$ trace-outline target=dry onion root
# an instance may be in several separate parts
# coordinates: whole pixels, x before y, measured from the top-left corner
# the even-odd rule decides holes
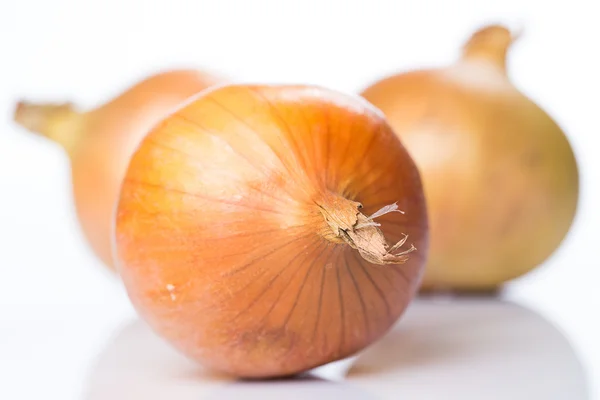
[[[22,101],[17,104],[14,119],[20,125],[55,142],[63,147],[69,157],[72,169],[72,185],[75,207],[82,230],[93,251],[109,269],[114,269],[110,241],[110,225],[121,181],[129,159],[139,141],[155,123],[166,116],[172,109],[191,96],[208,87],[218,83],[218,79],[207,74],[192,70],[172,70],[153,75],[129,88],[98,108],[83,112],[76,110],[72,104],[38,104]]]
[[[132,303],[152,328],[180,351],[212,369],[243,377],[272,377],[294,374],[354,354],[383,335],[402,314],[418,287],[427,251],[427,214],[419,175],[414,163],[379,111],[358,97],[350,97],[317,87],[232,85],[208,90],[165,119],[142,141],[127,170],[117,209],[115,251],[120,273]]]
[[[363,91],[362,96],[382,110],[396,133],[403,141],[420,170],[427,198],[431,229],[431,244],[422,291],[493,291],[503,283],[530,271],[549,257],[560,244],[570,228],[576,212],[579,192],[578,171],[576,160],[565,134],[550,116],[513,86],[506,73],[506,54],[516,37],[504,26],[490,25],[475,32],[466,44],[458,61],[444,68],[410,71],[383,79]]]

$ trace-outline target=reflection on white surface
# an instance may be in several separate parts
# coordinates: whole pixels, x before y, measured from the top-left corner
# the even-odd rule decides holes
[[[215,399],[328,399],[336,397],[347,399],[484,399],[491,400],[500,399],[589,400],[583,369],[568,342],[554,326],[534,312],[514,304],[492,299],[455,299],[447,302],[428,299],[416,300],[403,319],[387,336],[354,358],[319,368],[303,378],[262,382],[238,381],[206,372],[174,351],[157,337],[140,321],[133,322],[121,330],[100,356],[87,383],[85,400],[164,399],[184,400]]]
[[[418,399],[459,398],[464,400],[477,399],[509,399],[580,400],[589,399],[587,384],[583,368],[568,342],[558,329],[534,312],[516,304],[495,300],[455,299],[451,301],[418,300],[408,312],[405,319],[389,334],[362,354],[347,374],[347,379],[368,389],[381,390],[383,385],[396,395],[410,395]]]

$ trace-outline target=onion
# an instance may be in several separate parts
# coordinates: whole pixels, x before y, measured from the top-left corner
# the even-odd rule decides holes
[[[111,257],[110,230],[111,219],[120,184],[130,156],[140,140],[157,121],[190,96],[216,83],[216,78],[194,70],[172,70],[153,75],[136,84],[108,102],[95,109],[84,112],[77,111],[72,104],[36,104],[22,101],[17,104],[14,117],[16,122],[31,131],[40,134],[62,146],[70,158],[74,201],[79,222],[85,236],[93,251],[111,270],[115,268]]]
[[[401,138],[420,170],[427,200],[431,227],[431,246],[422,287],[422,291],[494,291],[507,281],[524,274],[542,263],[557,249],[569,230],[576,212],[579,192],[578,168],[574,154],[564,133],[548,114],[514,87],[506,74],[506,53],[517,36],[501,25],[488,25],[475,32],[465,45],[460,60],[446,67],[405,72],[380,80],[362,92],[362,96],[383,111],[397,135]]]
[[[208,90],[190,100],[151,131],[134,154],[124,180],[116,214],[115,251],[119,272],[133,305],[153,329],[181,352],[211,369],[240,377],[260,378],[291,375],[349,356],[381,337],[402,314],[418,288],[427,249],[427,214],[420,178],[416,166],[379,111],[358,96],[352,97],[312,86],[229,85]]]

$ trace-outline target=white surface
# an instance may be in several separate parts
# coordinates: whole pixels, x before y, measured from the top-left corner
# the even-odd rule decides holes
[[[522,21],[526,32],[510,54],[509,69],[515,83],[551,113],[567,131],[578,157],[582,173],[582,197],[578,218],[565,244],[539,270],[510,284],[507,295],[532,309],[564,333],[595,396],[600,380],[599,308],[600,263],[597,248],[600,237],[600,179],[598,103],[600,62],[597,43],[600,33],[593,0],[573,0],[566,3],[528,0],[482,1],[315,0],[293,1],[119,1],[19,0],[0,3],[0,48],[3,54],[0,99],[0,259],[0,399],[78,399],[88,383],[94,358],[122,323],[134,316],[119,286],[106,275],[89,252],[75,223],[69,191],[68,163],[59,148],[22,132],[9,122],[14,100],[23,95],[37,100],[71,99],[85,106],[96,105],[147,74],[171,65],[204,66],[240,81],[314,83],[345,91],[357,91],[390,71],[451,62],[465,37],[481,24],[490,20]],[[512,386],[501,379],[515,379],[515,399],[519,388],[543,389],[544,384],[577,388],[578,371],[551,362],[571,359],[565,343],[544,338],[544,323],[532,318],[532,326],[507,323],[508,334],[513,325],[532,335],[507,343],[491,338],[488,346],[467,348],[467,353],[475,357],[473,387],[483,386],[483,398]],[[462,368],[450,359],[392,369],[398,390],[437,390],[437,398],[450,398],[465,382]],[[391,379],[377,377],[351,377],[347,385],[359,385],[367,395],[378,396],[371,385],[379,379]],[[178,385],[182,398],[205,384],[188,376],[185,385]],[[518,365],[535,365],[527,385],[516,374]],[[513,346],[510,360],[498,355],[505,346]],[[534,346],[537,342],[552,343],[545,352]],[[433,336],[433,347],[445,336]],[[149,340],[141,330],[140,345]],[[100,372],[100,380],[112,378]],[[313,381],[315,390],[325,387]],[[276,385],[265,389],[277,393]],[[525,353],[514,356],[517,347]],[[435,392],[421,392],[425,398]]]
[[[512,303],[493,299],[460,299],[449,301],[421,299],[412,304],[404,319],[380,341],[353,358],[316,369],[305,379],[281,380],[264,383],[237,381],[205,371],[179,354],[152,333],[143,322],[128,313],[109,315],[104,309],[75,307],[47,313],[44,318],[26,318],[14,315],[15,328],[0,346],[3,356],[2,367],[16,376],[0,389],[0,398],[40,399],[124,400],[137,399],[153,400],[248,399],[330,399],[332,395],[347,399],[410,399],[515,400],[590,400],[585,372],[569,341],[554,325],[531,310]]]

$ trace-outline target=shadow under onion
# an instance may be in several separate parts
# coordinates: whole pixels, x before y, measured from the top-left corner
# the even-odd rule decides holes
[[[256,399],[266,400],[275,399],[297,400],[304,399],[330,399],[336,397],[351,400],[372,400],[378,398],[351,384],[343,381],[343,375],[347,369],[345,361],[330,364],[310,372],[291,377],[266,380],[253,380],[237,379],[209,371],[184,357],[153,333],[142,320],[133,320],[123,327],[109,343],[99,356],[86,385],[84,400],[129,400],[133,399],[158,400],[243,399],[247,400]]]

